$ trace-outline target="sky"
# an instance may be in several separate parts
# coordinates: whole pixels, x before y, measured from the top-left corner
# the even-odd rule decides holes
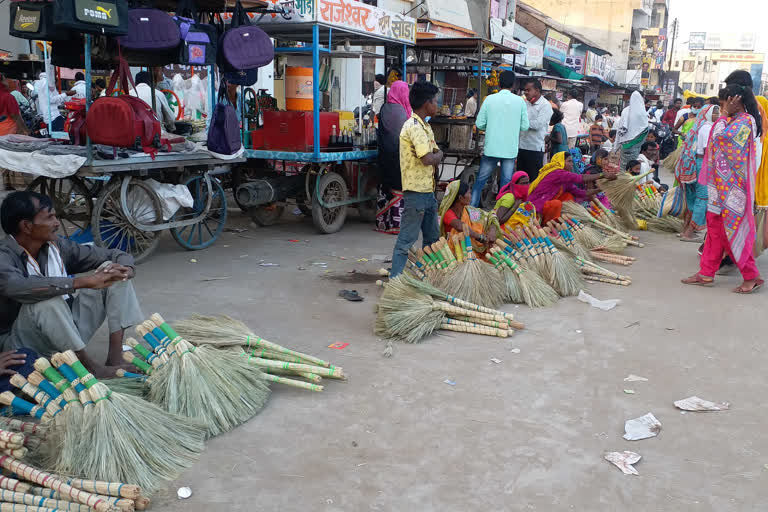
[[[669,0],[670,17],[668,26],[672,27],[672,21],[677,17],[680,23],[676,45],[689,41],[689,32],[758,32],[756,51],[768,54],[768,36],[765,32],[768,7],[766,0],[730,0],[726,2],[711,0]]]

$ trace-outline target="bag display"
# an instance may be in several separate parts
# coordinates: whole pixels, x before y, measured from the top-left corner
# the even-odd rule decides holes
[[[79,32],[116,36],[128,34],[128,5],[127,0],[55,0],[54,5],[54,23],[59,26]]]
[[[9,35],[23,39],[53,41],[65,40],[70,36],[69,32],[61,27],[56,26],[53,19],[54,7],[53,3],[47,2],[10,2],[10,18]]]
[[[230,28],[222,33],[219,39],[217,63],[223,72],[252,70],[270,63],[274,58],[274,47],[268,35],[262,30],[255,26],[251,26],[247,13],[238,0],[237,1],[233,13]]]
[[[222,77],[219,88],[217,103],[213,110],[207,136],[207,146],[208,150],[219,154],[230,155],[237,153],[242,146],[240,134],[240,125],[235,108],[227,95],[227,81]]]
[[[51,58],[51,63],[55,66],[66,67],[72,69],[85,69],[85,57],[84,36],[71,33],[69,39],[60,41],[54,41],[52,45]],[[92,36],[91,61],[92,69],[109,69],[113,67],[117,53],[116,43],[114,39],[103,36]]]
[[[193,4],[187,1],[183,1],[178,3],[176,14],[173,19],[179,27],[181,40],[179,48],[177,63],[196,66],[205,65],[211,65],[216,63],[217,45],[220,30],[214,25],[200,22]]]
[[[136,8],[128,10],[128,34],[118,38],[118,42],[124,49],[153,52],[175,49],[179,46],[181,40],[179,27],[169,14],[161,10],[149,8]]]
[[[224,72],[222,75],[227,82],[238,85],[245,86],[250,86],[255,84],[258,79],[258,68],[252,69],[237,71]]]
[[[129,84],[134,90],[135,87],[127,61],[119,57],[117,67],[110,80],[105,96],[96,99],[91,106],[86,119],[87,134],[93,143],[117,147],[132,148],[150,154],[154,157],[161,145],[161,124],[149,105],[139,98],[125,94],[114,97],[110,96],[118,85],[124,91],[129,91]]]

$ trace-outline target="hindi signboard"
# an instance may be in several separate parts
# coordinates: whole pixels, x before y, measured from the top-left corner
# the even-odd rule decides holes
[[[380,37],[408,43],[415,43],[416,37],[416,19],[392,12],[354,0],[316,0],[316,11],[317,21],[352,31],[367,34],[374,37]]]
[[[570,37],[564,35],[548,27],[546,34],[543,50],[543,57],[550,59],[559,63],[565,63],[565,62],[570,44]]]

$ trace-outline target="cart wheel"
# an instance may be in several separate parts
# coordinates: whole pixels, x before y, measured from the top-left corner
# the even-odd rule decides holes
[[[273,225],[279,221],[283,214],[285,206],[273,202],[272,204],[249,208],[248,212],[252,219],[258,226],[265,227]]]
[[[339,231],[343,225],[347,214],[347,205],[331,208],[325,208],[320,205],[316,194],[312,199],[312,215],[314,224],[321,233],[328,234]],[[320,177],[318,185],[319,195],[325,203],[330,203],[340,201],[346,201],[348,198],[348,188],[342,176],[334,172],[330,172]]]
[[[225,226],[227,217],[227,204],[225,192],[219,181],[215,178],[211,178],[212,197],[211,206],[206,216],[198,223],[177,228],[171,228],[170,232],[175,241],[182,247],[188,250],[200,250],[212,245],[220,235]],[[194,200],[192,208],[182,208],[172,217],[170,221],[189,219],[200,215],[205,209],[208,198],[208,189],[206,185],[204,176],[198,175],[188,179],[185,184],[189,189]]]
[[[378,211],[378,206],[377,202],[378,190],[375,186],[367,191],[366,196],[373,196],[373,199],[363,202],[357,204],[358,213],[362,222],[371,223],[375,222]]]
[[[144,232],[131,225],[121,207],[120,196],[122,181],[118,179],[112,179],[96,202],[91,223],[94,241],[98,246],[113,249],[119,249],[132,255],[137,263],[146,259],[159,245],[160,231]],[[143,181],[132,179],[127,191],[127,198],[132,207],[133,218],[140,220],[145,224],[152,222],[162,222],[162,209],[160,201],[155,192]]]
[[[55,179],[39,176],[28,186],[27,190],[37,192],[51,198],[56,215],[61,222],[61,226],[64,236],[68,238],[76,238],[88,232],[93,212],[93,197],[84,183],[79,177],[73,176],[67,178]]]

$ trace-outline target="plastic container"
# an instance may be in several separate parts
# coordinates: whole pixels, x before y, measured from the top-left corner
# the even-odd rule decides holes
[[[285,78],[286,110],[293,111],[305,111],[313,109],[313,72],[312,68],[302,67],[286,67]]]

